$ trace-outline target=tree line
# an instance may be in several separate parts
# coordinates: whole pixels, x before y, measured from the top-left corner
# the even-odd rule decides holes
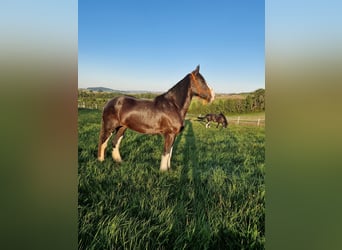
[[[188,112],[195,114],[218,113],[222,112],[225,113],[247,113],[260,112],[265,111],[265,89],[259,89],[251,93],[246,94],[244,98],[232,98],[226,97],[216,98],[214,102],[210,104],[205,104],[199,99],[193,99],[189,108]],[[117,96],[122,95],[122,93],[114,92],[97,92],[86,90],[78,90],[78,101],[79,105],[84,103],[86,107],[93,107],[95,106],[100,109],[105,105],[108,100]],[[138,98],[152,99],[158,94],[152,93],[142,93],[138,94],[131,94]]]

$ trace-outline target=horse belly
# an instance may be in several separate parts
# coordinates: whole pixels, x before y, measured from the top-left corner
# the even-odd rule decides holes
[[[143,134],[160,134],[160,129],[156,126],[152,126],[152,124],[144,123],[134,123],[130,122],[132,123],[127,124],[127,127],[133,130]]]
[[[178,121],[174,121],[165,115],[163,114],[159,114],[152,112],[138,112],[140,113],[131,114],[124,122],[127,127],[140,133],[147,134],[156,134],[177,133],[180,131],[181,125]]]
[[[131,129],[140,133],[149,134],[156,134],[160,132],[160,129],[158,124],[158,120],[152,115],[145,112],[134,112],[125,117],[125,118],[122,122],[125,126]]]

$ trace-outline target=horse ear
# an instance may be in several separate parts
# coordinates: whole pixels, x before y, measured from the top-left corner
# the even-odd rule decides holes
[[[198,65],[194,71],[192,73],[196,75],[197,74],[199,73],[200,65]]]

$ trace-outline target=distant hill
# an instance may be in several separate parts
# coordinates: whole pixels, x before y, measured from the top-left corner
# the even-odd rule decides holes
[[[118,90],[105,87],[88,87],[86,90],[98,92],[112,92],[124,94],[137,94],[150,93],[154,93],[156,94],[160,92],[149,91],[143,90]]]
[[[110,88],[102,87],[88,87],[87,90],[90,90],[100,92],[121,92],[123,91],[115,90]]]

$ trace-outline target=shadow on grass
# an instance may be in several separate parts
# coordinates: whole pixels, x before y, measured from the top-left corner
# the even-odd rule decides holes
[[[223,221],[219,224],[213,222],[211,214],[213,211],[209,202],[212,198],[207,186],[201,179],[201,174],[203,170],[199,163],[200,163],[201,152],[198,149],[195,133],[191,122],[186,120],[186,126],[175,143],[175,147],[181,147],[176,150],[183,153],[183,159],[180,171],[179,182],[172,187],[178,190],[170,190],[168,194],[178,194],[173,197],[169,197],[175,204],[173,216],[174,226],[173,231],[170,235],[175,238],[170,239],[170,249],[249,249],[251,246],[243,246],[244,242],[250,241],[238,232],[230,230]],[[254,246],[253,249],[262,249],[262,245]],[[183,144],[179,143],[181,140],[185,140]]]

